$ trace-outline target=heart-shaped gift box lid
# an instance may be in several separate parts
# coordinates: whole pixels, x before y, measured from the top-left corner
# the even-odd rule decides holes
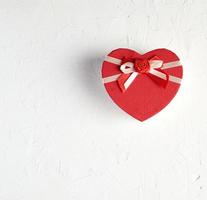
[[[171,100],[175,97],[180,87],[181,81],[183,74],[183,69],[178,56],[170,50],[164,49],[157,49],[149,52],[142,55],[133,50],[124,48],[119,48],[108,54],[105,59],[102,66],[102,79],[107,92],[114,102],[122,109],[130,115],[141,121],[145,120],[156,114],[169,104]]]

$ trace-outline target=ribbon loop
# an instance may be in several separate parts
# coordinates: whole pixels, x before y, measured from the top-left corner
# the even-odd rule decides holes
[[[134,64],[131,62],[127,62],[125,63],[120,66],[120,70],[125,74],[132,73],[134,70]]]
[[[148,62],[150,63],[150,67],[154,69],[161,68],[163,64],[163,61],[161,60],[154,60],[152,59]]]

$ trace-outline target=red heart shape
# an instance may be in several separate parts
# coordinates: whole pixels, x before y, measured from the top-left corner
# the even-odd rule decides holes
[[[105,88],[112,99],[118,106],[130,115],[139,120],[142,121],[146,120],[160,111],[169,104],[176,94],[181,84],[169,80],[165,88],[159,85],[149,76],[145,74],[139,74],[130,85],[124,93],[120,88],[118,81],[112,81],[104,84]],[[113,76],[117,74],[121,74],[123,73],[120,69],[121,64],[117,61],[122,61],[126,58],[136,57],[137,59],[144,60],[148,60],[155,56],[159,57],[159,59],[163,61],[164,64],[179,61],[179,59],[177,55],[171,51],[166,49],[157,49],[149,52],[143,55],[140,54],[135,51],[128,49],[121,48],[113,51],[106,56],[109,57],[115,58],[112,62],[105,60],[102,66],[102,76],[103,80],[107,77]],[[183,74],[183,70],[180,64],[176,66],[163,68],[163,71],[168,75],[176,77],[182,79]]]

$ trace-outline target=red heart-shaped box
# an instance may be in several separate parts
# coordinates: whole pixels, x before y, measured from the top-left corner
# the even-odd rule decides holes
[[[104,83],[105,88],[112,99],[118,106],[130,115],[139,120],[142,121],[146,120],[160,111],[169,104],[176,94],[181,84],[169,80],[166,86],[162,87],[146,74],[138,74],[138,75],[124,93],[120,88],[118,81],[111,81]],[[123,48],[119,48],[109,53],[107,57],[114,59],[113,62],[109,62],[106,58],[103,63],[102,68],[102,75],[103,81],[109,77],[119,76],[122,72],[120,68],[121,63],[116,61],[122,60],[127,57],[135,57],[142,60],[148,60],[155,56],[162,60],[164,64],[172,63],[180,61],[177,55],[171,51],[166,49],[158,49],[154,50],[142,55],[137,52],[133,50]],[[178,64],[177,66],[166,67],[162,70],[168,75],[174,77],[181,80],[183,75],[182,65]]]

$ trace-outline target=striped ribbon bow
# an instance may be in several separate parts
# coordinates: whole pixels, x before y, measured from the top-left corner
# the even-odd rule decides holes
[[[156,56],[155,56],[148,60],[146,59],[142,60],[138,58],[125,58],[121,60],[113,57],[107,56],[105,60],[106,61],[115,64],[120,65],[120,71],[123,73],[103,78],[103,82],[106,83],[117,81],[119,86],[123,93],[124,92],[125,92],[139,74],[144,74],[148,76],[157,84],[163,87],[167,87],[166,86],[169,81],[179,84],[181,83],[181,79],[177,77],[170,75],[167,74],[164,70],[164,69],[171,68],[179,66],[181,66],[180,61],[176,61],[167,63],[165,63]]]

